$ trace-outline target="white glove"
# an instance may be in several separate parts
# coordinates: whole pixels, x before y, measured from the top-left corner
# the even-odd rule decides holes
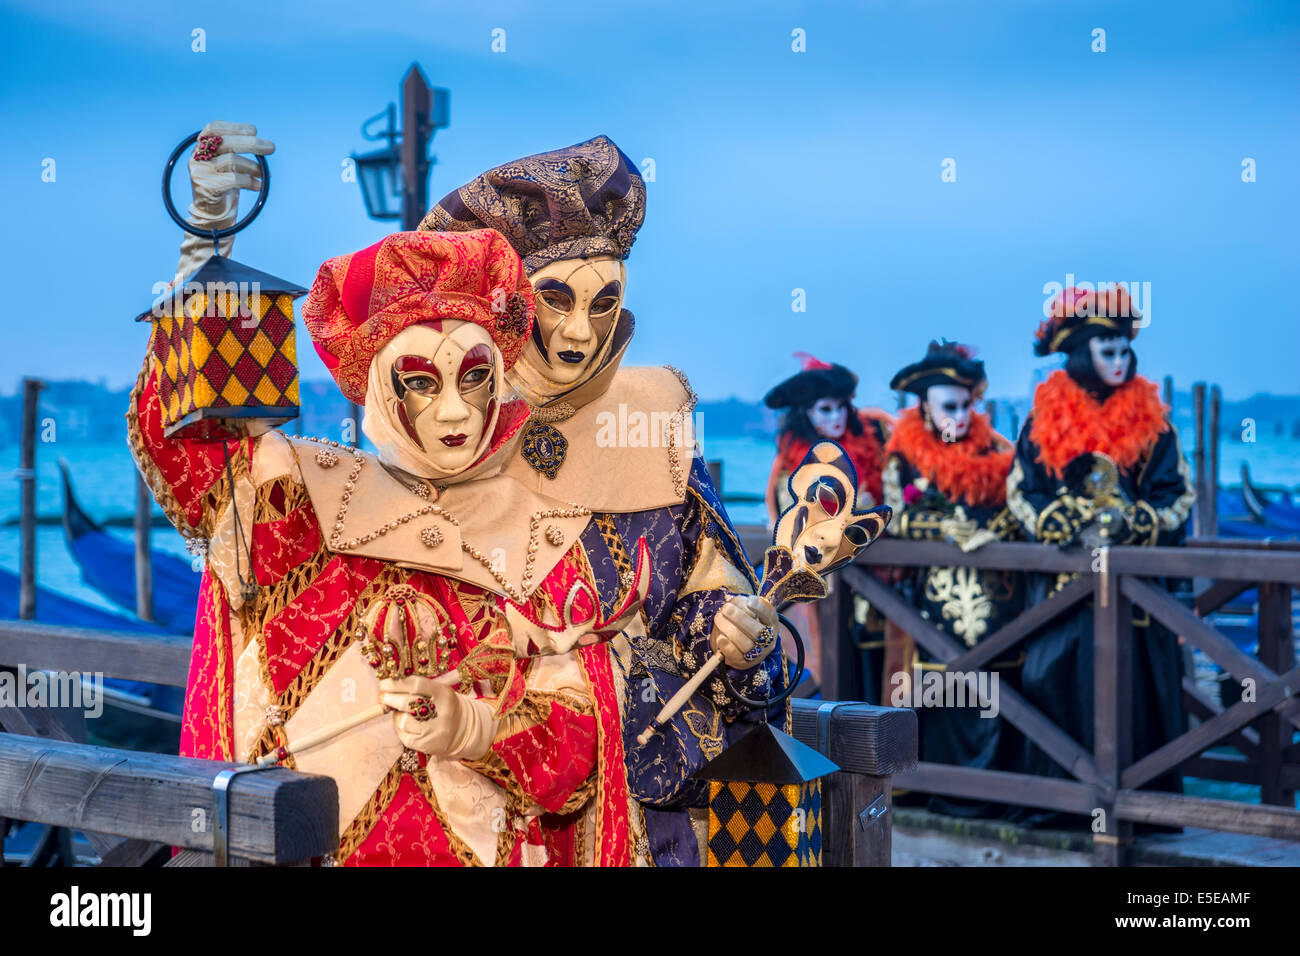
[[[709,642],[715,652],[721,652],[725,663],[733,669],[743,670],[751,669],[763,661],[776,646],[777,613],[770,603],[756,596],[732,595],[715,616]]]
[[[412,676],[380,681],[380,702],[394,710],[394,721],[397,733],[404,746],[428,755],[473,760],[482,757],[491,746],[497,727],[490,703],[460,694],[451,685],[425,677]]]
[[[275,149],[274,142],[257,137],[257,129],[254,125],[214,121],[204,127],[200,135],[217,135],[223,138],[214,157],[204,160],[195,159],[192,152],[188,163],[193,199],[186,216],[192,224],[205,230],[226,228],[237,222],[239,189],[260,190],[262,185],[257,162],[237,154],[271,155]],[[181,254],[174,282],[182,281],[212,255],[212,240],[186,233],[181,245]],[[229,256],[234,236],[218,240],[222,256]]]

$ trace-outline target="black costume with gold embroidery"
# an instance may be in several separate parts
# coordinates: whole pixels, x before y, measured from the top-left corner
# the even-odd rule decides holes
[[[1118,387],[1107,387],[1087,373],[1084,361],[1073,361],[1040,385],[1018,441],[1016,459],[1008,485],[1008,503],[1030,540],[1093,549],[1109,544],[1143,546],[1182,544],[1195,494],[1175,430],[1153,384],[1137,375]],[[1094,751],[1094,614],[1090,601],[1042,631],[1028,643],[1021,681],[1026,698],[1088,751]],[[1138,760],[1184,732],[1186,720],[1182,704],[1182,664],[1174,634],[1138,610],[1133,617],[1133,759]],[[1071,575],[1029,575],[1027,604],[1034,606],[1065,585]],[[1027,772],[1058,777],[1068,774],[1039,748],[1029,744],[1026,759]],[[1040,337],[1064,337],[1079,323],[1057,319],[1040,331]],[[1171,772],[1148,784],[1155,789],[1181,793],[1181,777]],[[1056,821],[1059,815],[1024,812],[1026,823]],[[1077,336],[1071,350],[1087,349],[1086,338]],[[1136,334],[1123,325],[1119,334]],[[1094,334],[1115,336],[1114,329]]]
[[[972,413],[969,434],[956,441],[943,441],[921,407],[904,411],[887,447],[883,484],[885,503],[896,510],[888,533],[910,540],[948,540],[965,547],[1020,537],[1020,528],[1005,505],[1005,483],[1012,459],[1011,443],[994,432],[986,415]],[[1024,600],[1023,576],[1013,571],[964,567],[928,567],[916,569],[909,583],[914,605],[931,623],[971,649],[1021,613]],[[1024,748],[1023,736],[999,716],[981,717],[979,707],[918,709],[920,757],[923,761],[1019,772]],[[890,385],[915,392],[922,400],[931,385],[959,385],[978,393],[985,381],[982,363],[974,360],[964,346],[933,343],[924,360],[901,370]],[[997,816],[1004,810],[1000,805],[933,795],[927,801],[931,810],[961,816]],[[1021,655],[1016,653],[982,667],[996,673],[999,681],[1017,685]],[[945,670],[930,654],[918,646],[906,664],[909,678],[921,672]]]

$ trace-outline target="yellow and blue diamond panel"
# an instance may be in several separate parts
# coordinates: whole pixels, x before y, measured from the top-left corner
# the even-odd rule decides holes
[[[821,867],[821,780],[801,784],[780,784],[710,781],[709,825],[707,866],[714,867]]]

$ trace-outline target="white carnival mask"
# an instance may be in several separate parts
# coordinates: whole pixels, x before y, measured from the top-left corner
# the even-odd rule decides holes
[[[625,269],[622,261],[612,256],[598,256],[587,259],[567,259],[554,261],[530,274],[535,293],[536,321],[533,333],[525,347],[525,358],[553,384],[570,386],[587,374],[608,340],[620,313],[626,285]]]
[[[501,354],[486,330],[472,322],[448,319],[413,325],[396,334],[377,354],[371,363],[363,430],[378,449],[380,460],[416,475],[434,479],[453,477],[480,459],[489,447],[497,421],[504,373]]]
[[[960,385],[938,384],[929,387],[926,391],[924,403],[929,419],[937,433],[946,441],[959,441],[969,433],[973,411],[974,399],[971,389]]]
[[[1108,337],[1092,337],[1088,342],[1094,370],[1103,383],[1112,387],[1122,385],[1127,379],[1132,357],[1132,352],[1128,338],[1124,336]]]
[[[845,399],[824,397],[817,400],[809,410],[808,415],[810,421],[819,436],[823,438],[835,440],[842,437],[847,429],[848,406]]]

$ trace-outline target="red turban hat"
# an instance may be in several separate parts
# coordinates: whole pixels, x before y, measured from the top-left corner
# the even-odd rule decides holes
[[[460,233],[398,232],[359,252],[328,259],[321,267],[303,308],[303,318],[317,351],[346,398],[364,405],[370,361],[389,340],[411,325],[443,319],[459,319],[480,325],[489,333],[502,354],[505,370],[509,370],[518,358],[531,331],[534,314],[533,293],[518,255],[500,233],[490,228]]]

